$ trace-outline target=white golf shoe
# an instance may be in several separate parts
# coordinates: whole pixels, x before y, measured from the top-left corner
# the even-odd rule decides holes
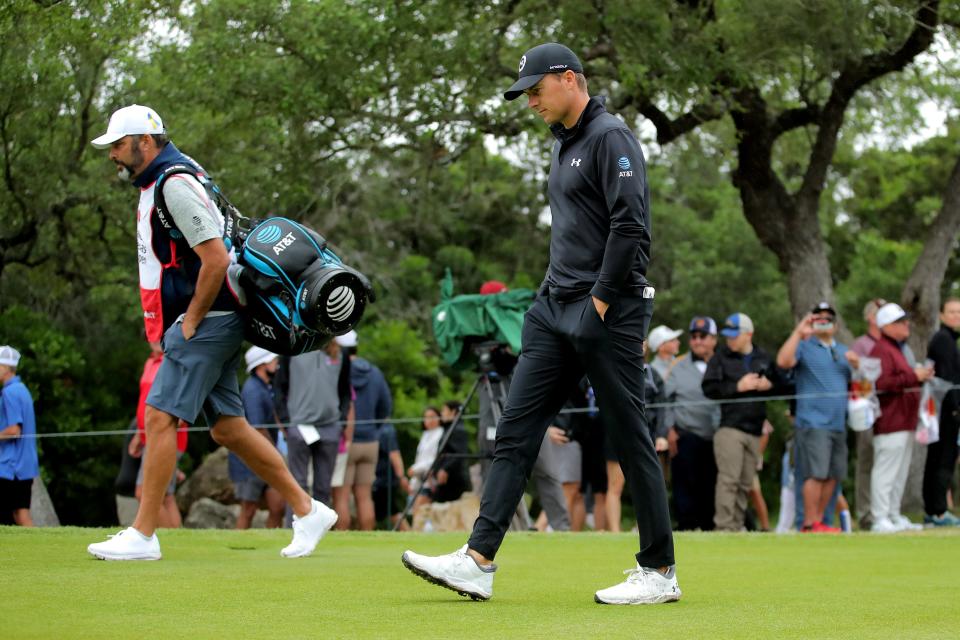
[[[312,499],[313,508],[310,514],[302,517],[293,516],[293,538],[291,543],[281,550],[281,556],[288,558],[295,558],[309,556],[323,537],[334,525],[337,521],[338,517],[336,512],[317,500]]]
[[[923,525],[918,523],[914,523],[904,516],[899,514],[890,519],[894,526],[901,531],[916,531],[923,530]]]
[[[629,605],[666,603],[678,601],[682,595],[676,578],[675,566],[671,566],[666,576],[654,569],[645,568],[638,565],[635,569],[630,569],[623,572],[628,576],[624,582],[596,592],[594,598],[596,603],[605,604],[624,604]]]
[[[871,533],[887,534],[900,532],[902,530],[888,518],[878,518],[873,524],[871,528]]]
[[[158,560],[162,558],[158,539],[155,533],[149,539],[131,526],[110,537],[107,541],[88,545],[87,549],[90,554],[101,560]]]
[[[402,562],[413,573],[430,582],[457,592],[463,596],[468,596],[474,600],[484,601],[491,598],[493,581],[496,565],[485,568],[480,566],[467,552],[467,544],[454,553],[434,557],[421,555],[408,550],[403,553]]]

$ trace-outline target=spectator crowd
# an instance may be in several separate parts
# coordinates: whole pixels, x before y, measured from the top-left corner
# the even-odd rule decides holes
[[[780,530],[831,534],[857,527],[879,533],[960,525],[953,513],[952,485],[957,465],[960,385],[960,300],[951,297],[941,305],[940,327],[929,342],[926,362],[918,362],[908,344],[910,318],[897,304],[871,299],[863,310],[868,332],[847,345],[838,342],[838,314],[826,301],[809,310],[774,354],[754,343],[755,325],[745,312],[729,314],[721,326],[709,315],[694,316],[684,330],[657,325],[647,336],[646,401],[650,441],[660,457],[671,494],[672,513],[677,530],[770,530],[769,516],[758,478],[774,422],[790,422],[782,459]],[[241,393],[248,421],[285,454],[292,475],[307,493],[337,510],[339,529],[409,528],[409,515],[431,504],[457,501],[466,491],[480,492],[495,440],[496,421],[516,357],[500,353],[498,370],[484,373],[499,397],[481,393],[476,453],[471,453],[462,406],[456,400],[423,409],[415,458],[405,467],[392,417],[393,405],[389,386],[380,368],[360,355],[358,336],[353,331],[315,352],[283,358],[255,346],[244,354],[248,376]],[[544,437],[531,480],[532,505],[520,501],[514,526],[544,530],[621,530],[624,480],[618,455],[604,432],[589,379],[583,378]],[[19,352],[5,345],[0,348],[0,380],[5,385],[0,410],[0,495],[3,521],[29,526],[30,483],[37,472],[35,440],[22,437],[35,431],[30,395],[17,375]],[[249,528],[259,508],[267,511],[266,527],[289,525],[292,515],[281,496],[231,453],[227,468],[240,509],[236,528]],[[902,507],[913,455],[920,449],[927,454],[922,470],[923,524],[907,519]],[[124,456],[140,458],[147,447],[141,409]],[[174,473],[163,508],[163,526],[180,526],[180,515],[172,495],[179,477]],[[141,405],[163,355],[154,348],[141,377]],[[767,415],[771,398],[789,399],[786,417]],[[843,488],[852,484],[853,517]],[[180,453],[186,449],[186,432],[177,439]],[[528,515],[539,504],[539,519]],[[853,447],[855,467],[847,469]]]

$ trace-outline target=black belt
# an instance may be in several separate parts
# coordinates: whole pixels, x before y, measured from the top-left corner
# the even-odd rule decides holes
[[[579,301],[591,296],[590,290],[585,291],[565,289],[544,284],[538,291],[538,296],[547,295],[557,301],[563,303],[570,303]],[[655,294],[655,289],[652,285],[644,284],[637,292],[619,293],[617,297],[634,298],[646,298],[653,299]]]
[[[570,303],[582,300],[590,296],[590,290],[572,290],[544,284],[538,291],[538,295],[542,296],[546,295],[555,300],[562,303]]]

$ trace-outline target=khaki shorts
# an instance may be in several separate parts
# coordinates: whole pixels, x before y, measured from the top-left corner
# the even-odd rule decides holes
[[[369,486],[373,484],[375,477],[376,466],[379,450],[379,441],[360,443],[354,442],[350,445],[344,482],[344,486],[365,485]]]

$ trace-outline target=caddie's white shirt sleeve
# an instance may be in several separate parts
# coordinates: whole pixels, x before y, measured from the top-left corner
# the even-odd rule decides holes
[[[196,179],[186,174],[178,174],[169,177],[163,185],[163,193],[167,208],[177,227],[191,248],[210,239],[222,237],[222,217],[207,197],[202,185]]]

